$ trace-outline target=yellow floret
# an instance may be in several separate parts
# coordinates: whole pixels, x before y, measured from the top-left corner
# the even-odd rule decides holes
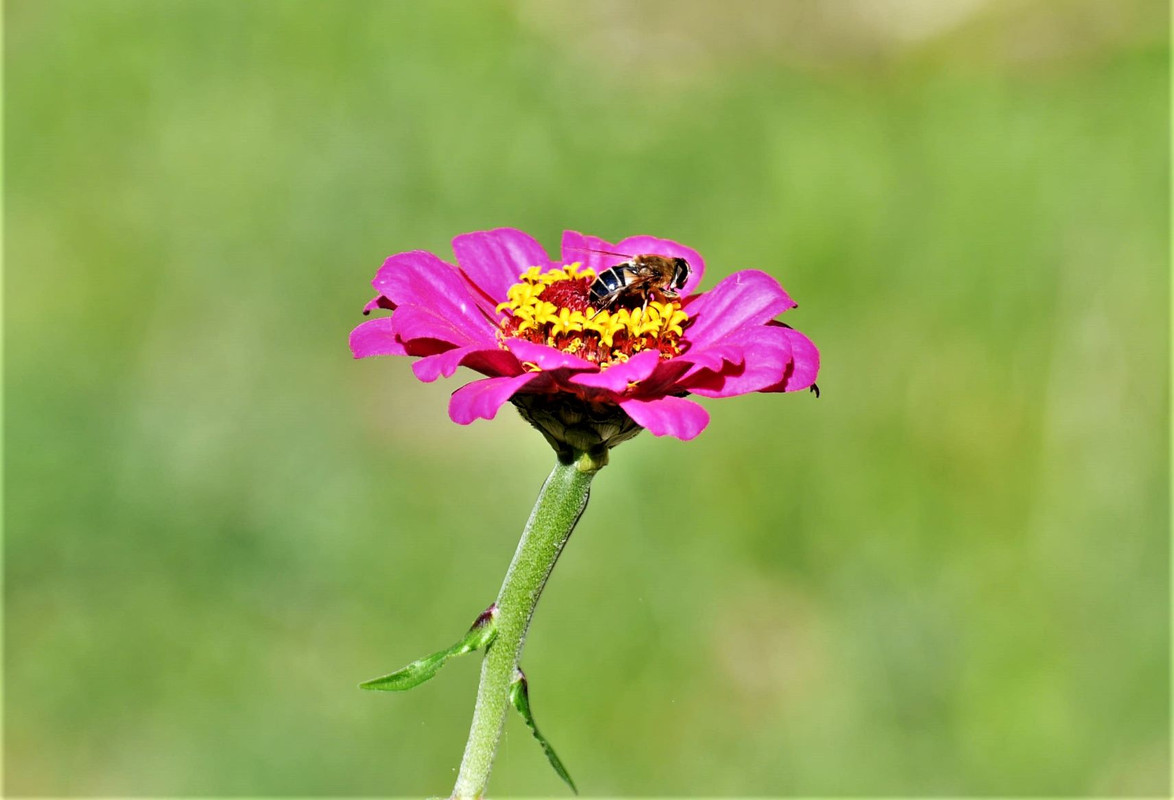
[[[527,283],[519,283],[510,287],[507,293],[508,300],[495,307],[498,313],[508,310],[516,313],[522,308],[533,305],[542,287]]]
[[[512,285],[507,293],[507,297],[519,305],[527,303],[533,300],[541,291],[543,287],[526,282]]]
[[[620,311],[612,315],[602,323],[602,329],[600,330],[601,344],[609,348],[613,346],[615,335],[620,332],[626,330],[627,326],[626,318],[627,314],[627,310],[621,309]]]
[[[553,283],[566,280],[587,278],[593,280],[597,276],[592,268],[583,268],[581,262],[573,262],[559,267],[554,267],[544,272],[537,266],[531,267],[520,276],[520,280],[525,283],[541,286],[549,285]]]
[[[649,334],[655,337],[659,333],[661,326],[661,321],[658,315],[646,313],[640,325],[639,331],[641,335]]]
[[[633,309],[625,315],[626,328],[631,337],[638,337],[650,333],[655,334],[660,325],[659,317],[649,313],[644,309],[638,307]]]
[[[680,306],[674,303],[670,303],[663,319],[662,328],[662,333],[673,333],[679,336],[683,335],[683,331],[682,324],[688,320],[688,314],[681,309]]]
[[[586,278],[594,278],[595,274],[594,270],[590,268],[583,268],[581,262],[572,262],[563,266],[562,271],[565,275],[567,279]]]
[[[553,323],[550,333],[553,336],[568,332],[583,331],[584,316],[582,312],[569,310],[571,309],[561,308]]]
[[[553,304],[549,302],[541,300],[536,300],[534,304],[534,319],[536,323],[543,325],[550,323],[554,323],[558,318],[558,308]]]
[[[535,317],[537,310],[534,306],[526,306],[515,310],[514,316],[521,321],[517,328],[517,332],[521,332],[530,328],[537,328]]]
[[[537,282],[542,274],[542,269],[538,266],[531,266],[531,267],[521,274],[520,279],[522,281],[532,283]]]
[[[601,334],[607,329],[610,322],[610,313],[606,310],[601,310],[589,309],[584,321],[583,326],[585,331],[592,331]]]
[[[688,319],[688,315],[680,309],[679,305],[673,302],[663,303],[653,301],[649,306],[648,315],[657,321],[657,327],[649,332],[658,336],[668,333],[674,333],[678,336],[684,334],[681,324]]]

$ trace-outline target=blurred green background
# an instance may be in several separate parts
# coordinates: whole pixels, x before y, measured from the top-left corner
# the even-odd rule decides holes
[[[693,443],[643,436],[617,450],[547,590],[524,657],[537,719],[586,795],[1163,795],[1169,791],[1169,538],[1168,14],[1165,2],[978,0],[783,2],[402,2],[27,0],[6,3],[5,793],[28,795],[435,795],[449,792],[471,716],[479,660],[467,657],[407,696],[360,693],[355,684],[452,642],[494,596],[552,454],[512,411],[464,429],[446,419],[451,382],[416,383],[405,358],[352,361],[345,342],[385,255],[419,247],[446,254],[453,234],[502,225],[524,228],[552,248],[565,227],[614,239],[645,232],[685,241],[707,257],[706,287],[740,267],[771,270],[802,306],[787,317],[823,349],[822,393],[710,401],[711,427]],[[518,719],[510,719],[491,788],[499,796],[567,794]]]

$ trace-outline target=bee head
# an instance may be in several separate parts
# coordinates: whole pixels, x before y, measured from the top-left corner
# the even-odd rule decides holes
[[[672,288],[679,290],[683,288],[690,275],[690,268],[686,260],[678,257],[673,259],[674,269],[671,284]]]

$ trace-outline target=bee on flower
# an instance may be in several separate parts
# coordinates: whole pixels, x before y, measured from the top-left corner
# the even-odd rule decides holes
[[[520,230],[503,228],[455,237],[455,265],[421,249],[388,257],[372,281],[377,294],[364,311],[389,308],[393,314],[365,321],[350,334],[353,356],[399,355],[416,357],[412,371],[424,382],[451,376],[462,365],[486,376],[456,389],[449,404],[450,418],[461,424],[494,417],[502,405],[511,400],[560,452],[610,447],[642,430],[687,440],[697,436],[708,424],[708,413],[688,395],[719,398],[754,392],[791,392],[815,386],[820,353],[806,336],[774,318],[796,305],[772,276],[754,269],[734,273],[706,292],[697,292],[706,266],[699,253],[673,241],[649,236],[633,236],[614,244],[572,231],[564,232],[560,257],[552,260],[537,241]]]

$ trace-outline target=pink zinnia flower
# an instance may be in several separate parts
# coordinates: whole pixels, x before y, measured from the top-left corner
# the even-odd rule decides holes
[[[354,356],[404,355],[418,357],[412,368],[418,379],[429,382],[465,366],[488,376],[460,387],[452,395],[448,414],[458,424],[493,418],[504,403],[510,400],[556,447],[586,450],[600,443],[608,448],[645,428],[654,434],[690,440],[707,427],[708,412],[686,396],[725,397],[746,393],[795,391],[815,386],[820,353],[807,337],[773,318],[796,305],[773,277],[756,269],[733,273],[708,291],[695,293],[705,270],[700,254],[671,240],[634,235],[615,244],[571,231],[563,233],[561,259],[551,260],[538,242],[520,230],[504,228],[461,235],[453,239],[456,266],[420,249],[388,257],[372,282],[378,294],[364,310],[391,309],[395,313],[361,323],[349,337]],[[692,270],[678,300],[669,293],[603,308],[591,306],[590,286],[600,273],[629,259],[600,252],[684,258]]]

